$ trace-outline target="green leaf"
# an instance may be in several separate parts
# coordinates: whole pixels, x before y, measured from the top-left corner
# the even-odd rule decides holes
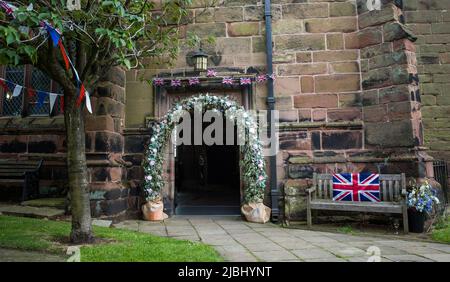
[[[128,69],[131,69],[131,63],[129,59],[124,59],[124,61],[123,62]]]
[[[8,33],[6,37],[6,41],[7,45],[9,45],[15,42],[16,40],[14,39],[16,39],[13,33]]]

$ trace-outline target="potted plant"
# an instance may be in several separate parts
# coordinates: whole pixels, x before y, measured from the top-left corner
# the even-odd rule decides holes
[[[147,201],[142,207],[142,211],[144,219],[148,221],[159,221],[163,220],[167,218],[167,216],[163,211],[163,204],[162,199],[158,198],[156,199],[151,201]]]
[[[424,233],[424,225],[427,213],[431,212],[433,208],[433,203],[439,204],[439,201],[434,192],[431,185],[429,184],[428,180],[424,180],[420,185],[414,179],[411,184],[411,189],[408,194],[407,204],[408,206],[408,219],[410,232],[417,233]]]

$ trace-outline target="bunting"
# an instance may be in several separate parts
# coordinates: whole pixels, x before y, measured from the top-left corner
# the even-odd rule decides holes
[[[42,91],[36,91],[38,99],[37,100],[37,107],[40,108],[42,107],[45,101],[45,99],[47,95],[48,94]]]
[[[57,98],[58,96],[58,95],[51,93],[49,95],[49,101],[50,109],[53,109],[54,106]],[[51,113],[51,110],[50,111]]]
[[[27,93],[28,97],[31,98],[37,95],[37,107],[42,107],[44,103],[47,96],[49,96],[50,108],[50,112],[52,112],[53,108],[58,97],[59,97],[60,101],[60,108],[62,113],[64,111],[63,94],[59,93],[55,93],[37,90],[19,85],[7,80],[0,78],[0,85],[5,92],[12,92],[12,97],[18,97],[22,92]],[[92,111],[89,99],[89,105],[87,105],[88,110]]]
[[[18,96],[21,94],[22,90],[23,87],[19,85],[16,85],[13,92],[13,97],[17,97]]]
[[[49,34],[52,41],[54,47],[59,46],[60,51],[66,67],[66,70],[69,70],[69,66],[71,67],[75,77],[79,89],[76,104],[79,107],[85,98],[86,107],[91,114],[92,112],[92,108],[90,104],[90,99],[89,94],[86,90],[84,85],[80,79],[77,70],[68,56],[66,51],[62,43],[62,40],[60,32],[49,24],[44,22],[46,30]]]
[[[54,47],[58,46],[65,65],[66,70],[72,69],[76,82],[79,87],[78,96],[76,102],[79,107],[85,98],[87,110],[92,114],[92,106],[91,108],[89,93],[86,91],[84,86],[80,79],[77,71],[75,67],[67,54],[67,53],[62,42],[62,36],[61,32],[54,27],[49,23],[43,20],[40,24],[43,29],[48,33],[49,37],[52,41]],[[5,1],[0,0],[0,7],[4,9],[7,15],[9,15],[15,19],[14,11],[18,8],[10,4]],[[72,0],[68,1],[68,5],[76,10],[79,4],[78,0]],[[29,11],[33,10],[33,6],[31,3],[27,8],[28,12]],[[21,89],[18,90],[20,94]],[[3,84],[0,86],[4,87]]]

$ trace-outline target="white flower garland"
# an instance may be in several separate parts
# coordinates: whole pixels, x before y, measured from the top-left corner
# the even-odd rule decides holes
[[[246,203],[257,203],[263,201],[267,176],[265,170],[265,162],[262,153],[262,146],[257,134],[258,132],[258,126],[254,118],[245,111],[243,107],[237,105],[235,101],[231,100],[227,97],[223,97],[211,96],[207,94],[188,98],[177,103],[162,119],[159,123],[154,126],[153,135],[150,140],[146,155],[143,162],[143,166],[145,175],[144,188],[145,196],[147,201],[153,201],[161,198],[161,191],[164,186],[163,173],[164,151],[178,119],[182,115],[184,111],[190,111],[197,107],[202,108],[205,110],[215,109],[226,113],[226,118],[230,120],[236,120],[238,129],[241,129],[240,136],[247,136],[245,144],[240,148],[243,155],[241,162],[241,166],[243,169],[243,179],[245,187],[244,194],[244,199]]]

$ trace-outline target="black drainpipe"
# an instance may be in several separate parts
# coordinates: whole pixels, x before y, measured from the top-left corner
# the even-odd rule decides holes
[[[272,27],[271,0],[265,0],[265,15],[266,37],[267,70],[267,74],[273,74],[273,57],[272,34]],[[278,221],[279,217],[279,192],[277,186],[276,156],[274,155],[270,157],[270,190],[272,210],[272,221]],[[269,111],[268,112],[268,136],[270,136],[272,130],[275,126],[274,121],[271,114],[275,107],[274,88],[273,79],[269,79],[267,84],[268,90],[267,102]]]

